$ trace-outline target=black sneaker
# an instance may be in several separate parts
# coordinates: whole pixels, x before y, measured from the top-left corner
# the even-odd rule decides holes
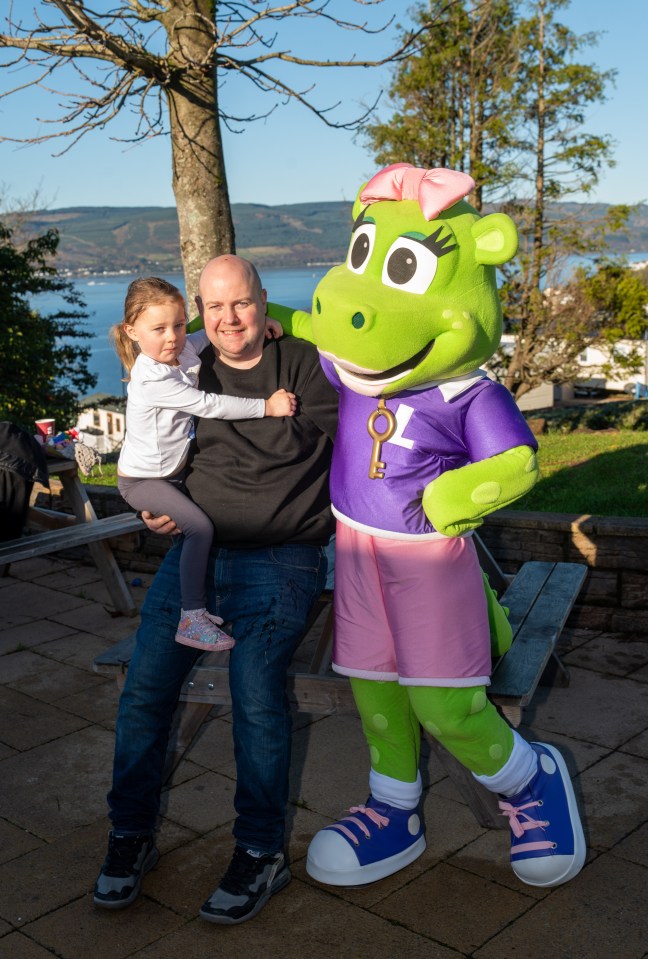
[[[157,864],[159,857],[152,833],[133,836],[122,836],[110,831],[108,852],[95,886],[94,895],[94,904],[100,907],[110,909],[124,908],[131,904],[139,894],[143,876]]]
[[[229,924],[241,923],[255,916],[263,907],[270,897],[285,887],[291,881],[291,875],[283,853],[257,855],[237,845],[231,862],[221,883],[200,910],[199,915],[206,920],[214,923]]]

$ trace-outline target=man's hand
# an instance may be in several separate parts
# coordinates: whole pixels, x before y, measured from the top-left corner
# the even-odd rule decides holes
[[[143,510],[141,516],[147,527],[150,531],[161,534],[176,535],[182,532],[176,525],[174,521],[167,515],[157,516],[156,514]]]

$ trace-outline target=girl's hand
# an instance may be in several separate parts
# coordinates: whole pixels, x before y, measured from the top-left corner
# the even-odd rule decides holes
[[[278,417],[285,416],[293,416],[297,408],[297,399],[295,394],[288,392],[284,389],[279,389],[265,401],[265,415]]]
[[[283,336],[283,329],[281,324],[279,321],[266,316],[265,335],[266,339],[276,339]]]

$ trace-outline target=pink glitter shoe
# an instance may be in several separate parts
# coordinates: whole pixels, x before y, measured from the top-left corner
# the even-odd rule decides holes
[[[222,620],[210,614],[204,609],[182,610],[177,632],[175,638],[176,642],[189,646],[209,651],[223,651],[231,649],[235,644],[234,639],[218,627]]]

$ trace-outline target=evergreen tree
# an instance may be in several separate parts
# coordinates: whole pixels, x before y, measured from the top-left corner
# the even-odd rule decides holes
[[[29,240],[20,249],[14,242],[12,232],[5,224],[0,223],[0,383],[0,419],[10,421],[33,432],[35,419],[54,417],[60,430],[71,427],[76,423],[79,407],[78,398],[96,385],[96,377],[88,371],[89,348],[79,344],[89,336],[82,326],[87,316],[83,300],[70,282],[60,277],[52,263],[59,241],[57,230],[49,230],[41,236]],[[61,308],[45,316],[30,306],[30,298],[40,293],[57,294],[62,300]]]
[[[415,23],[422,24],[432,19],[436,25],[434,31],[423,35],[419,50],[398,64],[389,92],[393,113],[388,120],[366,125],[365,136],[379,163],[408,162],[420,167],[446,167],[470,173],[478,184],[471,200],[478,210],[482,208],[484,184],[493,198],[517,172],[512,151],[517,108],[512,96],[520,64],[519,51],[520,39],[515,21],[515,3],[509,0],[465,0],[452,4],[439,0],[434,0],[413,12]]]
[[[602,168],[613,165],[611,137],[585,133],[583,126],[588,108],[605,100],[607,87],[613,79],[614,71],[600,71],[596,66],[579,62],[575,59],[598,40],[596,33],[577,35],[555,19],[557,12],[569,5],[569,0],[532,0],[531,16],[518,22],[522,40],[521,65],[514,95],[522,108],[517,131],[517,145],[522,161],[516,192],[519,198],[506,209],[518,223],[521,244],[517,259],[503,268],[506,282],[503,290],[510,330],[517,335],[513,354],[503,356],[504,384],[518,397],[544,381],[564,382],[568,374],[568,364],[548,363],[548,342],[557,335],[578,349],[579,337],[591,339],[595,332],[583,323],[585,316],[560,309],[556,297],[547,295],[546,289],[564,285],[568,258],[577,255],[599,256],[604,252],[606,235],[622,226],[629,212],[627,208],[611,208],[601,222],[587,222],[579,208],[568,210],[555,204],[575,194],[591,192],[598,182]],[[570,293],[562,302],[577,301],[575,282]]]

